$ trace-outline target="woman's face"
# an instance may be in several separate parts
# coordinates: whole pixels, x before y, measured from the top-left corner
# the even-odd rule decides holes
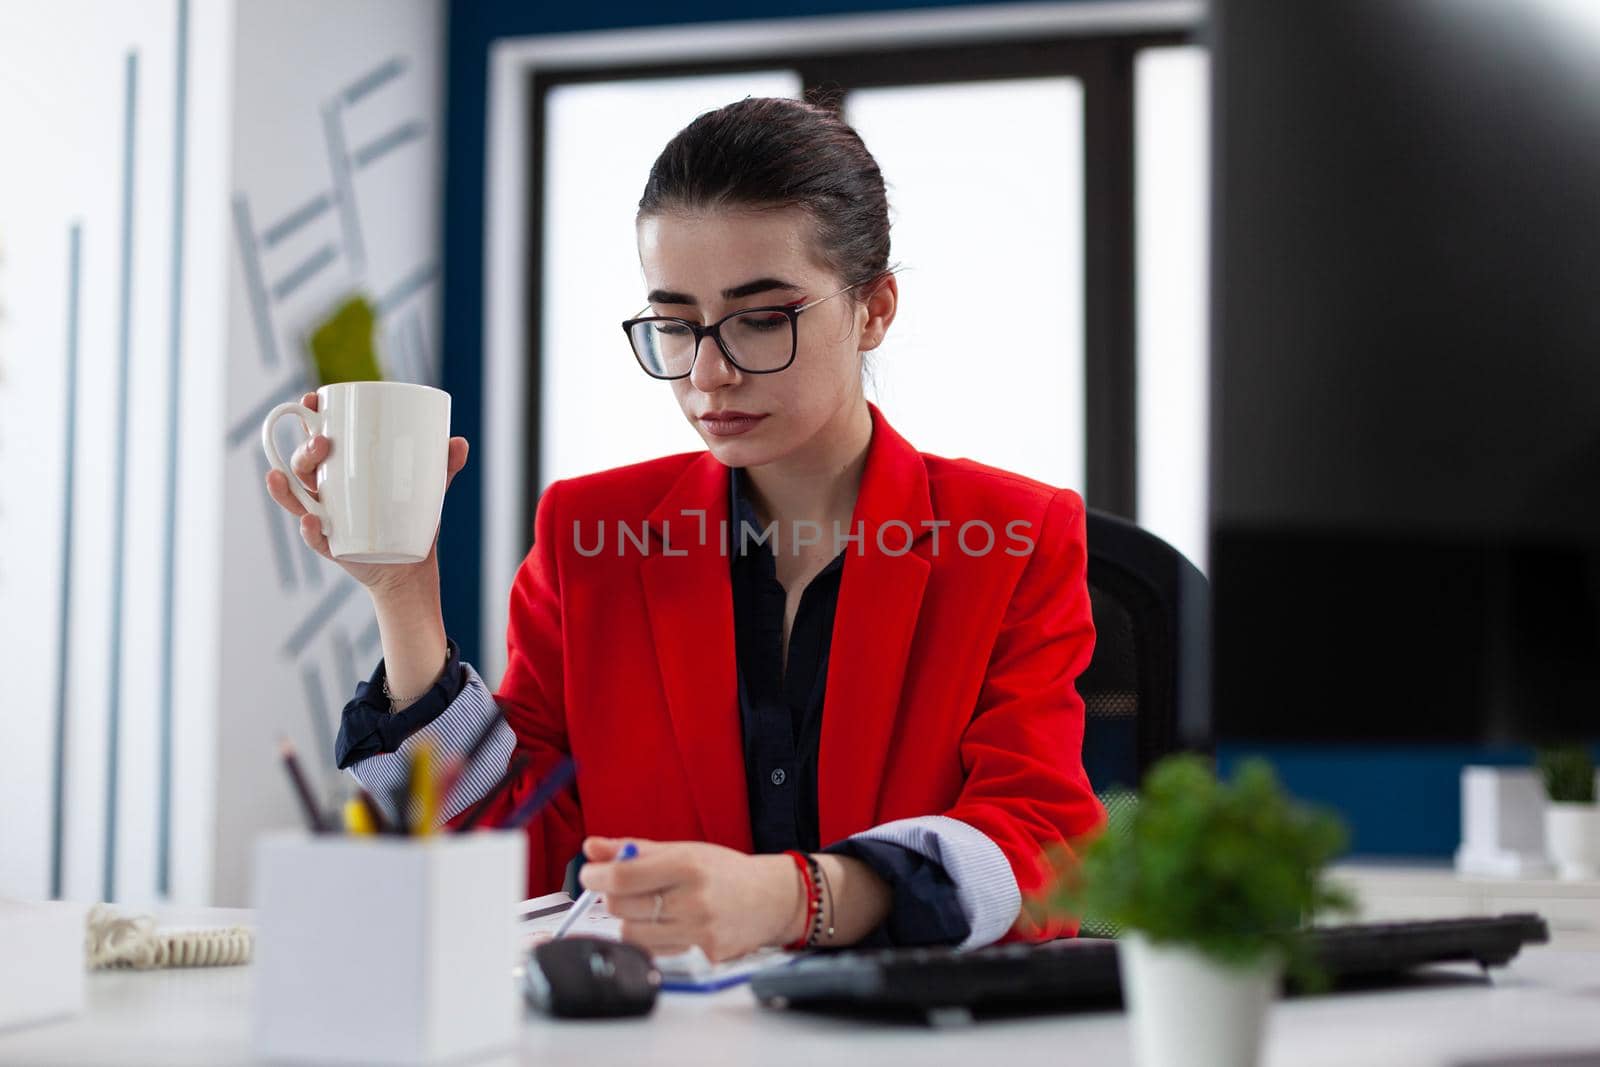
[[[853,289],[805,311],[798,318],[798,341],[794,361],[781,372],[762,374],[743,373],[730,364],[710,336],[702,341],[690,375],[670,383],[681,409],[716,458],[727,466],[760,466],[794,454],[862,402],[860,352],[877,347],[891,318],[894,296],[890,292],[887,317],[860,304]],[[816,262],[811,252],[812,219],[800,208],[761,211],[724,211],[694,215],[674,213],[647,217],[638,224],[638,243],[651,312],[708,324],[744,308],[810,303],[841,288],[844,282]],[[730,412],[753,418],[715,419]]]

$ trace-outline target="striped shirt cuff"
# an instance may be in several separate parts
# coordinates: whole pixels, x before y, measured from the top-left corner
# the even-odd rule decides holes
[[[353,763],[348,770],[373,797],[391,820],[396,817],[393,798],[406,783],[411,754],[425,737],[433,744],[436,756],[443,760],[463,755],[486,724],[498,710],[489,689],[470,664],[462,664],[468,678],[460,693],[434,720],[408,738],[393,752],[374,755]],[[515,732],[502,719],[470,767],[465,768],[450,796],[441,799],[440,822],[447,821],[481,799],[496,784],[505,772],[515,746]]]
[[[975,948],[995,942],[1008,932],[1021,910],[1021,894],[1008,860],[992,839],[967,823],[940,814],[895,820],[851,836],[851,840],[881,841],[903,847],[941,865],[954,883],[960,905],[970,927],[970,934],[957,948]]]

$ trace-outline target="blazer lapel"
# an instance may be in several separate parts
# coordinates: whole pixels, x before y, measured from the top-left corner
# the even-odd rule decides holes
[[[651,545],[640,567],[660,673],[675,737],[706,840],[749,851],[751,844],[737,689],[733,610],[729,562],[722,549],[722,532],[728,516],[728,470],[707,451],[693,460],[649,517]]]
[[[923,458],[889,426],[875,406],[871,406],[874,427],[850,532],[862,524],[862,545],[850,544],[845,562],[831,643],[819,763],[819,830],[825,846],[874,825],[885,760],[893,735],[905,671],[931,566],[919,547],[932,528],[923,521],[934,517]]]

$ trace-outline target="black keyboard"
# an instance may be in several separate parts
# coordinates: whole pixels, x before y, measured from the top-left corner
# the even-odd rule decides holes
[[[1117,1007],[1122,1000],[1115,940],[1077,937],[1038,945],[1013,944],[960,952],[947,948],[846,951],[808,956],[789,965],[760,972],[751,979],[752,990],[764,1005],[851,1014],[909,1015],[933,1022],[964,1022],[978,1015]],[[1370,985],[1380,979],[1401,976],[1425,964],[1472,961],[1484,968],[1505,965],[1526,944],[1548,941],[1546,922],[1533,913],[1504,916],[1323,926],[1308,931],[1313,951],[1335,986]]]

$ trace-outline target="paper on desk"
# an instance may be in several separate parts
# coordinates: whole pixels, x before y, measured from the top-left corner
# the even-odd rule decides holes
[[[712,963],[698,946],[684,952],[654,956],[654,963],[663,976],[663,988],[672,991],[712,991],[742,981],[758,971],[786,962],[793,954],[774,948],[765,948],[722,963]],[[572,897],[563,891],[523,901],[519,910],[524,917],[518,924],[524,950],[554,935],[573,903]],[[607,912],[602,902],[592,907],[569,933],[620,940],[621,920]]]

